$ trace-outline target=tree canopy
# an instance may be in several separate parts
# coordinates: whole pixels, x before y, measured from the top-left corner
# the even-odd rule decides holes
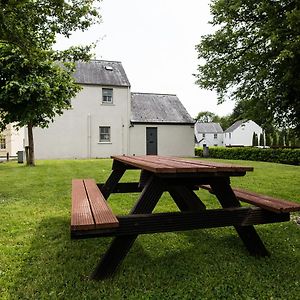
[[[16,123],[19,127],[27,125],[28,130],[29,152],[28,164],[34,165],[34,149],[32,127],[46,127],[54,118],[58,114],[62,114],[64,109],[70,108],[70,101],[80,89],[72,77],[74,70],[74,64],[70,61],[86,60],[91,56],[90,52],[91,46],[72,47],[64,51],[53,51],[52,47],[58,33],[68,37],[76,30],[84,30],[100,20],[100,16],[95,6],[99,1],[91,0],[43,0],[39,1],[31,0],[0,0],[0,130],[10,123]]]
[[[212,0],[211,11],[213,18],[211,22],[217,29],[213,34],[203,36],[200,43],[197,47],[198,57],[205,62],[199,65],[196,83],[203,88],[217,91],[219,104],[229,98],[243,107],[244,112],[248,114],[259,114],[265,125],[273,120],[281,127],[291,126],[300,131],[300,13],[299,2],[294,0],[263,0],[259,1],[253,0]]]

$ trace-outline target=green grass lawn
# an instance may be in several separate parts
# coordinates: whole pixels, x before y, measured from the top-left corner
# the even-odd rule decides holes
[[[91,281],[88,277],[93,268],[110,243],[111,238],[102,238],[82,240],[71,240],[69,231],[71,199],[71,178],[93,178],[102,183],[110,173],[111,160],[100,160],[38,161],[36,167],[29,168],[14,162],[0,164],[0,299],[7,299],[294,299],[300,299],[300,228],[295,221],[300,214],[294,213],[290,222],[256,226],[257,230],[271,254],[270,258],[256,258],[249,256],[233,228],[223,228],[145,235],[139,237],[114,278],[100,282]],[[245,177],[232,179],[232,185],[290,200],[300,201],[300,167],[295,166],[258,162],[231,161],[238,164],[253,166],[255,172],[249,172]],[[137,198],[137,194],[118,194],[110,197],[110,204],[116,214],[127,213]],[[160,201],[156,211],[166,211],[177,209],[167,194]],[[208,207],[218,207],[214,197],[205,191],[198,191],[199,195]],[[125,177],[125,181],[137,180],[139,175],[137,171],[129,171]]]

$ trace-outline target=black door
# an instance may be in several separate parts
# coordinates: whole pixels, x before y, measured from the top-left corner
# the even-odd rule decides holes
[[[157,127],[146,127],[146,154],[149,155],[157,155]]]

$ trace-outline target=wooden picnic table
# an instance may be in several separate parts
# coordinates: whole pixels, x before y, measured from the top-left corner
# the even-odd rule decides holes
[[[113,156],[112,172],[104,184],[97,184],[90,180],[73,180],[73,200],[71,230],[72,238],[83,238],[107,236],[114,236],[112,243],[92,274],[93,279],[102,279],[113,275],[118,267],[126,256],[139,234],[179,231],[203,228],[234,226],[243,243],[251,255],[265,256],[269,254],[255,229],[252,225],[287,221],[289,220],[289,210],[269,210],[264,207],[260,207],[259,201],[257,206],[247,207],[242,207],[230,184],[230,178],[234,176],[243,176],[248,172],[253,171],[252,167],[241,166],[209,162],[205,160],[191,160],[172,157],[154,156]],[[141,192],[129,215],[115,216],[106,202],[112,193],[132,193]],[[160,213],[152,213],[162,194],[167,190],[180,210],[176,212]],[[208,209],[195,192],[200,186],[208,188],[216,197],[220,205],[220,209]],[[141,169],[139,182],[119,182],[123,175],[129,169]]]

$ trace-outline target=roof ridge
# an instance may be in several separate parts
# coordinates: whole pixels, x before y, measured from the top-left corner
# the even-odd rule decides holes
[[[92,59],[88,62],[109,62],[122,63],[121,61],[107,60],[93,59]],[[89,63],[87,62],[86,62],[84,63]]]
[[[153,95],[161,95],[174,96],[178,96],[175,94],[161,93],[156,93],[142,92],[131,92],[131,94],[138,94]]]

